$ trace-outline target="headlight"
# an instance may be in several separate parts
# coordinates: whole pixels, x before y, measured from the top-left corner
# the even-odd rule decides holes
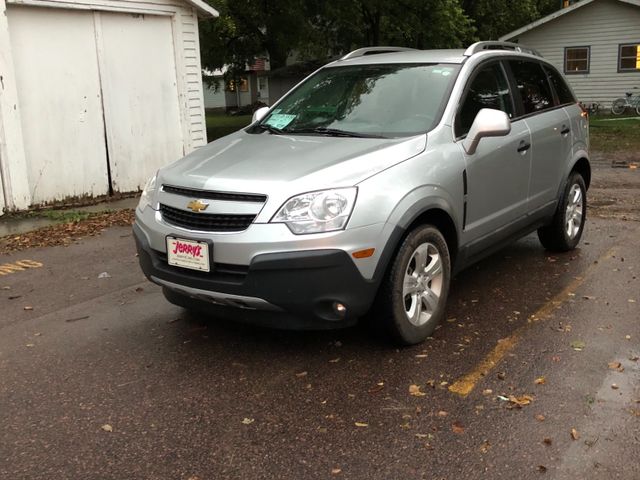
[[[147,206],[151,206],[154,190],[155,192],[156,185],[157,173],[147,181],[142,191],[138,206],[138,209],[142,211]]]
[[[304,234],[326,232],[344,229],[353,209],[357,193],[357,187],[351,187],[311,192],[295,196],[287,200],[272,219],[270,223],[285,223],[294,234]]]

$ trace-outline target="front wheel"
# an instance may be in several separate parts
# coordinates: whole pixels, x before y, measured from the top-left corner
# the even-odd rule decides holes
[[[618,115],[622,114],[625,111],[626,107],[626,99],[622,98],[617,98],[619,99],[616,99],[612,102],[611,111],[613,114]]]
[[[639,103],[637,105],[635,109],[636,112],[637,113],[635,114],[640,116],[640,100]]]
[[[579,242],[583,231],[586,218],[586,186],[583,178],[578,172],[573,172],[569,177],[555,214],[550,224],[539,229],[537,233],[540,241],[545,248],[552,251],[562,252],[571,250],[575,248]]]
[[[382,284],[377,298],[375,315],[380,326],[400,344],[410,345],[422,342],[433,332],[444,316],[446,300],[449,292],[451,271],[450,255],[446,241],[438,229],[430,225],[423,225],[417,227],[409,233],[401,245]]]

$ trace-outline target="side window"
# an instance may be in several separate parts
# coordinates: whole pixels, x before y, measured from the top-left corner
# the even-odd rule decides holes
[[[572,103],[576,103],[576,100],[571,90],[562,76],[557,72],[553,69],[546,66],[545,65],[544,69],[558,97],[559,103],[561,105]]]
[[[514,115],[514,108],[506,78],[499,64],[495,63],[488,66],[482,67],[473,78],[462,103],[458,111],[455,122],[455,133],[457,138],[467,134],[477,114],[481,109],[486,108],[501,110],[508,114],[511,119]]]
[[[539,112],[554,106],[553,97],[547,77],[539,63],[525,60],[510,60],[509,64],[512,70],[524,107],[524,114]]]

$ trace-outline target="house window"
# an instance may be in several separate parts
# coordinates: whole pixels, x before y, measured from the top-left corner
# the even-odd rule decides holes
[[[618,63],[618,71],[622,72],[629,71],[640,71],[640,44],[624,44],[619,46]]]
[[[241,78],[237,80],[229,80],[226,86],[226,90],[230,92],[235,92],[237,88],[237,90],[241,92],[247,92],[249,87],[247,78]]]
[[[566,47],[565,52],[564,72],[568,74],[589,73],[590,47]]]

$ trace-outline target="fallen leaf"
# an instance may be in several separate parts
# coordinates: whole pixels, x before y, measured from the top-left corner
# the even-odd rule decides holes
[[[331,359],[330,358],[329,363],[337,363],[341,360],[339,356],[338,358]]]
[[[341,473],[343,471],[339,468],[334,468],[331,470],[331,474],[333,475],[337,475]]]
[[[101,272],[97,277],[98,279],[111,278],[111,275],[107,272]]]
[[[415,358],[427,358],[428,355],[426,354],[419,354],[415,355]]]
[[[616,361],[617,362],[609,362],[608,364],[608,368],[614,370],[616,370],[620,368],[621,367],[621,363]]]
[[[520,407],[528,405],[533,401],[533,397],[528,395],[524,395],[520,396],[509,395],[508,400],[514,405],[518,407]]]
[[[355,426],[357,427],[364,428],[369,426],[368,423],[362,422],[355,422]]]
[[[552,439],[547,437],[543,439],[543,443],[546,445],[551,445],[552,443]]]
[[[442,410],[437,412],[437,416],[443,418],[448,416],[448,412]]]
[[[536,420],[541,422],[545,421],[546,417],[545,416],[541,414],[537,414],[535,417]]]
[[[452,424],[452,429],[453,433],[458,434],[460,434],[464,433],[465,429],[463,425],[458,421],[457,421]]]
[[[378,383],[367,391],[371,394],[379,392],[384,389],[384,382],[378,382]]]
[[[249,425],[253,423],[254,423],[255,419],[251,418],[249,418],[245,417],[242,421],[241,423],[245,425]]]
[[[425,396],[426,394],[420,391],[420,387],[417,385],[413,384],[409,386],[409,394],[413,396],[422,397],[420,396]]]
[[[537,470],[542,473],[545,473],[547,471],[547,467],[543,465],[538,465]]]
[[[31,306],[24,306],[24,308],[22,308],[26,311],[32,311],[33,309],[33,307]]]
[[[629,357],[629,360],[632,361],[637,362],[640,358],[639,356],[638,356],[633,355]]]
[[[416,433],[415,436],[417,438],[421,439],[426,438],[430,438],[431,435],[429,434]]]
[[[544,385],[546,382],[546,380],[544,376],[543,376],[535,379],[534,383],[537,385]]]
[[[572,439],[575,440],[579,439],[580,435],[578,431],[574,428],[572,428],[570,434]]]
[[[24,345],[29,348],[31,348],[35,346],[35,344],[31,343]]]
[[[557,363],[560,362],[561,359],[560,356],[553,356],[552,359],[552,361]]]
[[[630,335],[626,335],[625,338],[626,340],[630,340],[631,338],[631,336]]]
[[[106,432],[113,432],[113,427],[109,424],[105,424],[101,426],[101,429]]]
[[[582,351],[586,346],[585,342],[580,340],[574,340],[576,341],[572,341],[570,345],[571,347],[572,348],[577,351]]]
[[[4,286],[3,285],[2,290],[9,290],[12,288],[9,286]]]
[[[295,376],[300,378],[303,377],[307,376],[308,372],[307,371],[304,371],[300,372],[295,374]]]
[[[139,293],[144,291],[144,288],[142,287],[138,287],[134,289],[136,290],[135,291]]]
[[[491,448],[491,444],[487,441],[484,441],[479,448],[480,452],[483,453],[487,453],[490,448]]]
[[[615,390],[619,389],[619,386],[615,383],[614,382],[611,386],[611,388]]]
[[[483,390],[482,394],[485,395],[491,395],[493,392],[494,391],[490,389],[487,389]]]

